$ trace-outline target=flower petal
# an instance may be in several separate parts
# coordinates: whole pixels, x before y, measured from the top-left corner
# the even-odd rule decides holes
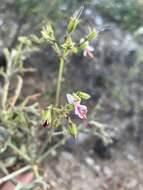
[[[74,104],[76,100],[75,99],[71,94],[66,94],[67,99],[69,104]]]
[[[92,52],[94,51],[94,48],[92,46],[88,45],[87,49]]]
[[[94,50],[94,48],[92,46],[88,45],[84,50],[83,54],[85,57],[94,58],[94,54],[92,53]]]
[[[86,119],[87,111],[87,107],[84,105],[79,104],[81,103],[76,103],[75,106],[75,115],[79,115],[77,116],[82,119]]]

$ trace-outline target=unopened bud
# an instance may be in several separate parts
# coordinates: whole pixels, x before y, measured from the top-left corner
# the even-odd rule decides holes
[[[70,120],[68,124],[68,130],[71,136],[75,138],[77,137],[77,131],[78,133],[77,128],[75,123],[74,123]]]
[[[86,100],[90,98],[91,96],[87,93],[80,91],[79,91],[75,94],[77,94],[77,97],[78,95],[81,99]]]

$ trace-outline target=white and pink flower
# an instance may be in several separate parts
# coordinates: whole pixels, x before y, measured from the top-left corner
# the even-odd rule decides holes
[[[75,99],[73,95],[69,94],[65,95],[67,96],[67,99],[69,104],[73,104],[74,106],[75,115],[76,115],[81,119],[87,119],[87,107],[85,105],[81,105],[79,100],[76,99],[76,97]]]

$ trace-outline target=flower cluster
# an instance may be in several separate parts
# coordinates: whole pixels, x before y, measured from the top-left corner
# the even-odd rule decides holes
[[[81,119],[86,121],[87,119],[87,111],[88,111],[86,106],[81,104],[82,99],[83,100],[86,100],[90,98],[90,95],[84,92],[78,91],[78,92],[70,94],[69,93],[66,95],[67,99],[67,103],[63,106],[58,107],[58,108],[52,105],[48,106],[42,113],[42,126],[45,128],[56,130],[58,127],[58,129],[62,127],[63,127],[62,122],[65,121],[67,122],[67,130],[69,131],[70,135],[74,137],[75,138],[77,134],[77,128],[75,123],[71,120],[70,113],[74,111],[75,115],[79,117]]]

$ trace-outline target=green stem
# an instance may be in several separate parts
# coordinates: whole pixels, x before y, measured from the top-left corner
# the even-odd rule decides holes
[[[61,90],[61,86],[63,74],[64,68],[64,58],[61,58],[60,60],[60,64],[58,78],[57,84],[56,95],[56,100],[55,105],[58,106],[59,104],[60,94]]]

